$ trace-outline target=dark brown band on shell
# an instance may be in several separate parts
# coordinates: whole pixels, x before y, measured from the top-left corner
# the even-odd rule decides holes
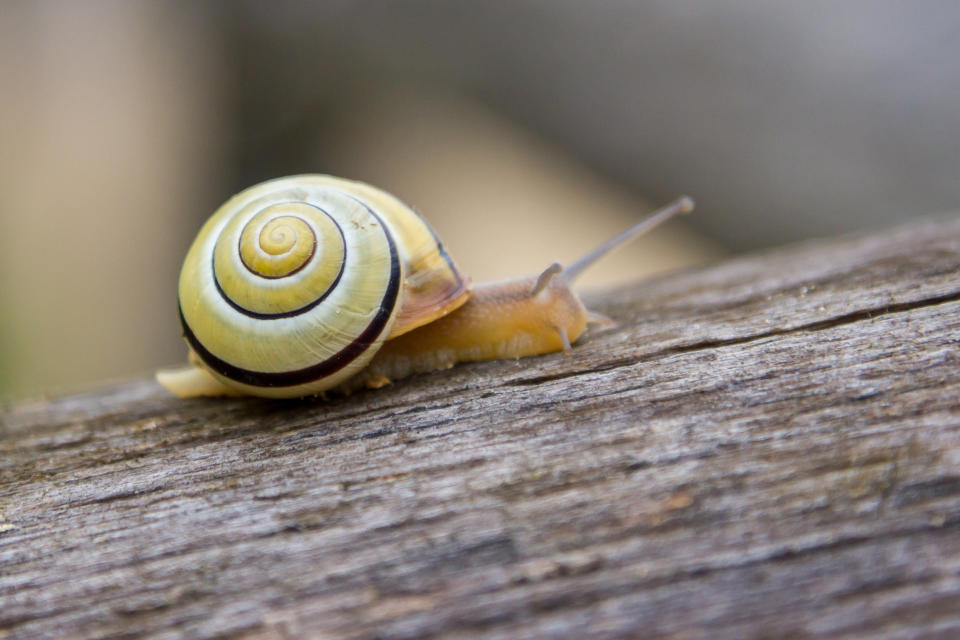
[[[319,297],[302,307],[289,311],[272,314],[253,311],[241,306],[231,299],[222,288],[217,275],[214,256],[211,257],[211,266],[213,279],[217,292],[228,305],[235,310],[249,317],[266,320],[289,318],[306,313],[324,301],[336,288],[343,274],[347,260],[348,247],[341,227],[331,215],[330,217],[340,234],[343,248],[343,256],[337,276],[329,286]],[[314,243],[314,248],[304,265],[282,278],[294,274],[308,264],[313,257],[316,247],[316,237]],[[265,277],[251,270],[246,268],[259,277]],[[391,247],[393,241],[390,237]]]

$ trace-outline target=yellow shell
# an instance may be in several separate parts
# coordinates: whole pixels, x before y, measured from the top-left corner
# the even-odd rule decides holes
[[[313,394],[339,384],[364,367],[385,340],[422,326],[462,305],[469,296],[469,282],[452,261],[427,223],[396,197],[366,184],[323,175],[304,175],[277,179],[251,187],[231,198],[205,224],[187,254],[179,281],[180,314],[185,338],[202,366],[223,384],[245,394],[275,397],[295,397]]]

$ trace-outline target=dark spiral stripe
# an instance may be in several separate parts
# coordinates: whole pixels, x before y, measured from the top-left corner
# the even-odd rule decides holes
[[[423,220],[425,226],[431,234],[439,253],[447,264],[448,268],[455,278],[457,283],[457,290],[461,289],[463,285],[463,280],[460,275],[459,271],[454,264],[452,259],[444,247],[442,242],[436,232],[426,219],[418,214],[413,208],[406,205],[417,215]]]
[[[337,275],[328,288],[319,297],[302,307],[289,311],[271,314],[253,311],[238,304],[228,296],[221,286],[217,274],[215,264],[215,254],[211,256],[211,268],[214,282],[217,292],[229,306],[240,313],[256,319],[267,320],[287,318],[303,314],[314,308],[325,300],[336,288],[344,272],[347,259],[348,247],[341,227],[334,218],[318,207],[317,208],[330,217],[340,234],[343,250],[343,258]],[[313,257],[316,250],[317,241],[315,237],[314,246],[309,259],[300,267],[283,278],[292,275],[305,267]],[[251,272],[259,276],[264,277],[248,268]],[[392,247],[393,239],[389,238]],[[241,257],[241,262],[246,266]]]
[[[329,376],[344,368],[370,347],[383,331],[391,316],[400,291],[401,271],[397,248],[392,235],[379,216],[364,203],[358,200],[377,220],[389,243],[391,267],[389,280],[377,313],[362,333],[349,344],[329,358],[309,367],[283,372],[261,372],[237,367],[215,356],[198,340],[184,318],[182,306],[177,304],[185,339],[208,367],[227,378],[250,386],[267,387],[277,387],[296,386],[316,381]]]

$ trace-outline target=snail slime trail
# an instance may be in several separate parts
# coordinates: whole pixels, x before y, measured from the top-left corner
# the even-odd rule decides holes
[[[540,274],[475,285],[456,266],[427,222],[395,196],[364,183],[323,175],[304,175],[275,179],[249,188],[231,198],[205,223],[187,253],[179,279],[178,294],[180,321],[190,350],[188,366],[156,373],[158,381],[179,397],[233,395],[291,398],[310,396],[335,388],[378,387],[410,374],[447,368],[458,362],[511,358],[568,350],[597,316],[587,311],[569,285],[602,256],[675,215],[692,211],[693,201],[684,196],[564,268],[555,262]]]

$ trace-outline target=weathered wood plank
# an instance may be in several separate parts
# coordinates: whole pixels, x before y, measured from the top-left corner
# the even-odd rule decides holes
[[[9,407],[0,419],[0,627],[9,637],[347,637],[351,638],[706,637],[955,637],[960,625],[960,220],[932,221],[870,237],[844,239],[743,258],[596,296],[593,304],[621,322],[616,328],[591,333],[571,355],[465,366],[328,403],[169,399],[152,381],[138,381],[94,393]]]

